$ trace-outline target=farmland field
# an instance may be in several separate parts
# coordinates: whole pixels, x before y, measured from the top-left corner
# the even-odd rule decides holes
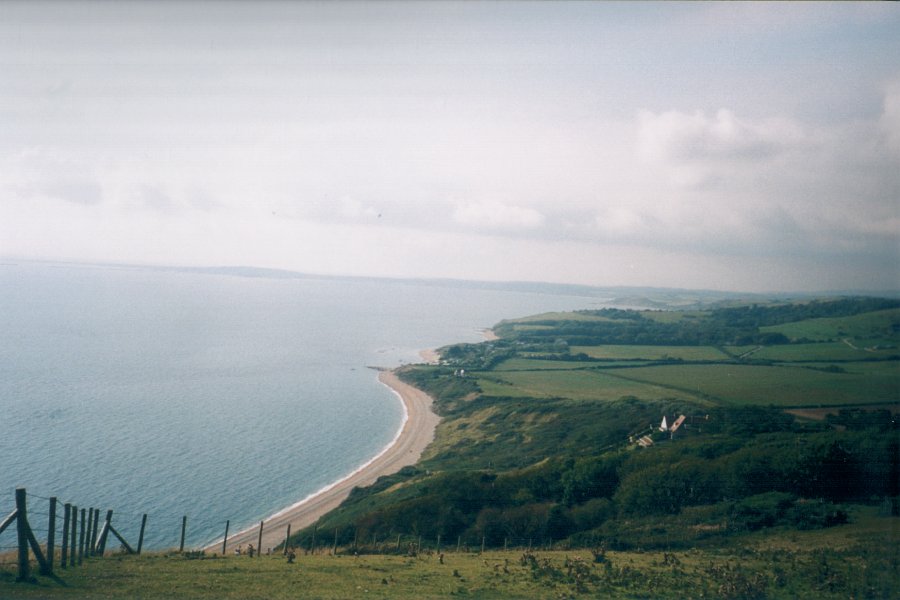
[[[836,342],[829,342],[767,346],[752,354],[752,359],[759,359],[781,361],[859,361],[874,358],[885,358],[900,353],[897,349],[864,349],[868,347],[855,343],[851,344],[841,341]]]
[[[561,361],[523,358],[512,358],[501,363],[492,369],[496,372],[512,371],[531,370],[572,370],[592,368],[597,365],[590,363],[582,363],[571,361]]]
[[[900,309],[891,309],[860,314],[847,317],[811,319],[779,325],[761,327],[760,331],[781,333],[792,339],[827,340],[838,340],[844,338],[869,339],[884,339],[892,334],[896,337],[895,328],[900,326]]]
[[[694,361],[703,360],[725,360],[731,358],[726,354],[713,346],[659,346],[637,345],[604,345],[600,346],[574,346],[569,349],[571,354],[578,354],[583,353],[592,358],[624,360],[638,359],[649,360],[658,360],[677,359]]]
[[[634,381],[611,375],[607,371],[593,370],[572,370],[570,371],[535,371],[493,372],[489,375],[476,373],[473,374],[484,394],[496,396],[547,398],[566,398],[576,400],[616,400],[626,395],[644,399],[677,398],[685,399],[694,397],[692,393],[671,389],[651,383]]]
[[[897,372],[888,368],[841,373],[832,373],[793,366],[756,366],[733,364],[716,365],[677,365],[655,366],[616,371],[616,376],[638,381],[676,388],[689,393],[693,392],[729,404],[755,404],[785,406],[808,406],[897,402]]]

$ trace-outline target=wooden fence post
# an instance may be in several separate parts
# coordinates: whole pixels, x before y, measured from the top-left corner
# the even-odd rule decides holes
[[[458,553],[460,552],[461,540],[461,536],[462,535],[458,536],[458,540],[456,552]]]
[[[142,520],[140,529],[138,545],[137,550],[137,554],[140,555],[141,553],[144,538],[145,528],[147,520],[147,515],[146,513],[142,515]]]
[[[314,555],[316,550],[317,542],[317,524],[316,526],[315,524],[313,533],[312,550],[312,554]]]
[[[122,535],[109,522],[108,528],[108,532],[111,532],[119,541],[125,549],[129,554],[135,554],[134,550],[128,543]],[[104,548],[105,550],[105,543]]]
[[[16,516],[18,539],[19,567],[20,571],[17,581],[33,581],[30,571],[28,552],[29,545],[39,564],[41,575],[52,575],[50,567],[31,528],[27,518],[27,494],[25,488],[17,488],[16,493]],[[7,525],[11,522],[8,517]]]
[[[403,534],[398,534],[397,542],[396,547],[396,552],[400,553],[401,541],[401,535]]]
[[[82,528],[84,531],[84,554],[90,557],[95,554],[96,540],[96,534],[92,533],[95,527],[94,516],[94,507],[88,507],[86,515],[87,516],[86,523],[82,520]]]
[[[78,510],[77,505],[72,504],[71,509],[70,546],[70,551],[69,562],[70,566],[74,567],[76,563],[77,545],[77,533],[76,533],[78,522]]]
[[[105,521],[100,533],[96,554],[102,557],[105,553],[105,549],[111,523],[111,519],[113,514],[113,510],[108,510],[107,512]]]
[[[50,497],[49,517],[47,547],[47,555],[48,571],[52,573],[55,551],[55,537],[56,519],[57,497]]]
[[[182,523],[181,536],[180,541],[179,552],[183,552],[184,548],[184,543],[185,539],[186,529],[187,516],[183,516]]]
[[[336,555],[336,551],[338,539],[338,531],[335,527],[334,542],[332,553],[333,556]]]
[[[16,509],[17,513],[18,561],[18,576],[16,581],[31,581],[28,551],[27,523],[26,492],[25,488],[18,488],[15,492]]]
[[[98,540],[98,529],[100,513],[100,508],[95,509],[91,508],[88,517],[89,521],[88,528],[90,555],[94,555],[96,553]]]
[[[290,539],[291,531],[291,526],[290,522],[287,526],[286,536],[284,544],[283,553],[283,555],[287,555],[288,551],[288,547]]]
[[[78,563],[80,566],[83,562],[83,558],[86,548],[86,509],[82,508],[80,512],[81,522],[79,537],[79,544]]]
[[[483,535],[482,539],[481,550],[481,554],[484,554],[485,546],[485,536]]]
[[[436,551],[439,555],[440,554],[441,546],[441,534],[438,534],[437,539]]]
[[[222,553],[224,557],[226,554],[227,544],[227,540],[230,523],[230,519],[226,521],[225,533],[223,538]]]
[[[257,551],[257,559],[262,553],[262,541],[264,522],[260,521],[258,540]]]
[[[68,550],[68,544],[70,521],[71,503],[64,503],[64,515],[63,534],[61,554],[61,559],[60,563],[63,569],[67,568]]]

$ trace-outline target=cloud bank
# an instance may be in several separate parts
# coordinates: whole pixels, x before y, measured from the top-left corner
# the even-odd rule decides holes
[[[883,57],[900,55],[900,9],[869,5],[653,5],[518,3],[374,4],[169,4],[9,3],[0,11],[0,153],[0,254],[11,257],[203,265],[237,264],[342,274],[528,280],[749,290],[896,289],[900,283],[900,71]]]

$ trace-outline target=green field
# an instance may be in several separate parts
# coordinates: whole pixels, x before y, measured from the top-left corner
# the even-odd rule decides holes
[[[855,348],[846,342],[826,342],[767,346],[752,354],[750,358],[755,359],[779,361],[858,361],[876,358],[886,358],[900,354],[899,350],[893,349],[865,350],[866,346],[854,344]]]
[[[575,400],[593,400],[604,401],[615,400],[625,396],[632,396],[643,399],[678,398],[683,399],[695,398],[692,393],[673,389],[649,383],[631,381],[602,370],[585,370],[551,371],[535,371],[493,372],[489,374],[474,374],[480,387],[485,395],[496,396],[547,398],[565,398]],[[629,373],[635,369],[628,369]]]
[[[862,363],[868,365],[853,371],[847,366],[847,373],[831,373],[794,366],[757,366],[734,364],[653,366],[616,371],[616,376],[690,392],[728,404],[752,404],[786,406],[817,406],[898,402],[898,378],[895,363],[869,367],[869,363]]]
[[[547,360],[530,358],[522,357],[524,358],[513,358],[504,361],[492,369],[494,372],[517,371],[556,370],[564,370],[568,371],[593,368],[595,364],[570,361]]]
[[[845,317],[809,319],[780,325],[761,327],[761,331],[782,333],[792,339],[827,340],[839,340],[845,338],[862,339],[867,340],[890,339],[892,333],[896,343],[896,336],[895,327],[900,326],[900,309],[889,309]]]
[[[677,359],[689,361],[726,360],[730,358],[727,354],[712,346],[660,346],[638,345],[604,345],[600,346],[574,346],[570,348],[570,353],[574,355],[583,353],[592,358],[620,360],[627,360],[640,359],[654,361],[660,360]]]

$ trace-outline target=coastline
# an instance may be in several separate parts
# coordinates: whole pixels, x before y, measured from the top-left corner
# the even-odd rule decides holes
[[[415,464],[425,449],[434,438],[435,430],[440,419],[432,410],[432,398],[423,391],[401,381],[392,370],[381,370],[378,375],[378,381],[393,391],[402,401],[404,408],[404,421],[393,441],[372,459],[347,476],[314,493],[293,505],[275,513],[263,520],[262,549],[273,548],[285,540],[287,524],[295,532],[315,523],[320,517],[338,507],[349,495],[353,488],[370,485],[381,476],[395,473],[405,466]],[[229,535],[226,553],[235,548],[252,544],[256,547],[259,537],[259,524]],[[206,552],[221,552],[222,538],[203,547]]]

